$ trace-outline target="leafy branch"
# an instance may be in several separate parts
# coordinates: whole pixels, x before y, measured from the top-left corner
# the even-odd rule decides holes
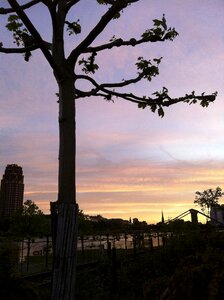
[[[163,16],[161,20],[157,19],[155,19],[153,20],[154,24],[154,27],[145,31],[142,35],[142,38],[146,40],[146,41],[155,42],[162,40],[165,41],[165,40],[169,40],[173,41],[174,39],[178,34],[178,32],[174,29],[176,28],[167,27],[166,19],[164,13]]]
[[[79,61],[79,65],[83,65],[82,71],[83,71],[87,74],[92,73],[94,74],[97,69],[98,71],[99,67],[95,62],[95,58],[97,54],[94,51],[87,59],[87,60],[83,58]]]
[[[47,61],[54,71],[56,73],[57,73],[59,77],[61,74],[61,72],[54,60],[49,50],[49,46],[47,46],[45,41],[42,38],[39,33],[30,20],[24,11],[21,7],[17,2],[16,0],[8,0],[9,4],[10,4],[12,9],[14,10],[25,26],[35,41],[35,42],[41,50]]]
[[[144,78],[145,78],[149,81],[153,80],[152,79],[152,77],[154,77],[157,75],[159,75],[159,69],[158,67],[162,59],[162,57],[161,57],[158,59],[153,59],[153,60],[156,64],[157,65],[152,64],[151,61],[152,60],[147,60],[142,57],[140,57],[139,56],[138,61],[136,64],[140,74],[142,73]]]
[[[120,38],[115,39],[115,36],[111,39],[109,43],[103,44],[99,46],[93,47],[87,47],[84,52],[86,53],[89,52],[97,52],[102,51],[106,49],[110,49],[115,47],[128,46],[134,46],[149,42],[162,42],[168,40],[173,41],[174,39],[178,34],[175,28],[167,27],[166,19],[164,14],[161,20],[157,19],[153,20],[154,24],[154,26],[150,29],[148,29],[142,34],[140,39],[131,38],[130,40],[126,40],[126,41]]]
[[[31,35],[30,36],[27,29],[26,29],[21,21],[21,19],[16,15],[10,15],[8,18],[8,24],[7,22],[6,27],[11,33],[12,31],[13,35],[14,42],[17,46],[21,46],[21,44],[25,48],[35,45],[35,41]],[[24,57],[26,61],[29,61],[29,59],[31,55],[31,51],[29,50],[28,49],[25,53]]]
[[[28,30],[26,29],[21,21],[21,19],[16,15],[10,15],[8,18],[8,24],[7,22],[6,27],[11,33],[12,31],[13,35],[14,42],[17,46],[24,45],[24,39],[28,34]]]
[[[141,80],[143,74],[139,74],[135,79],[125,80],[119,83],[110,83],[98,84],[93,78],[86,75],[75,75],[76,80],[86,80],[90,82],[95,87],[89,91],[75,90],[75,95],[76,99],[94,96],[104,97],[105,100],[113,101],[112,97],[120,98],[137,104],[139,109],[140,108],[144,109],[148,106],[153,113],[157,112],[161,118],[165,116],[164,108],[179,103],[196,104],[194,103],[200,102],[201,106],[208,106],[210,103],[215,101],[218,92],[216,92],[210,95],[204,95],[204,92],[200,95],[195,95],[193,92],[189,95],[186,94],[184,97],[175,98],[171,98],[168,93],[168,89],[165,87],[163,87],[162,91],[157,91],[152,94],[155,97],[139,96],[135,95],[131,93],[121,93],[115,90],[115,88],[126,86],[130,84],[135,83]]]

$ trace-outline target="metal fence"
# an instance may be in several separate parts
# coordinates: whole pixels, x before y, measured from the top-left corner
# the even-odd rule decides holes
[[[164,244],[164,235],[157,233],[150,234],[148,233],[134,233],[130,234],[122,233],[116,234],[79,236],[77,243],[77,259],[78,265],[84,265],[98,260],[105,256],[110,255],[112,249],[117,249],[124,253],[133,251],[133,253],[142,250],[142,249],[149,250]],[[43,238],[27,239],[12,241],[13,247],[11,245],[11,250],[14,254],[12,256],[17,263],[16,271],[20,273],[21,275],[32,274],[40,272],[50,271],[52,267],[53,256],[52,249],[52,238],[48,236]],[[0,242],[0,249],[4,243],[2,239]]]

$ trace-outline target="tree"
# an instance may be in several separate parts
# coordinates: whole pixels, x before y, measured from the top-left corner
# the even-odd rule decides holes
[[[0,53],[23,53],[26,61],[30,59],[32,54],[36,49],[40,49],[52,69],[58,87],[59,119],[59,164],[58,187],[58,198],[57,203],[52,204],[52,218],[57,226],[54,231],[56,237],[55,248],[55,261],[53,269],[53,282],[52,295],[53,299],[74,299],[75,272],[76,262],[77,218],[78,208],[76,201],[75,168],[76,137],[75,130],[75,100],[87,97],[101,97],[108,101],[112,101],[117,97],[137,104],[139,108],[145,109],[147,106],[153,112],[157,112],[160,117],[164,117],[164,108],[180,102],[190,104],[198,102],[205,108],[216,99],[216,93],[210,95],[190,93],[178,98],[172,99],[169,95],[168,89],[164,86],[161,91],[157,91],[151,95],[140,96],[127,92],[123,92],[123,88],[127,88],[131,85],[139,82],[144,79],[150,81],[159,74],[159,68],[162,58],[147,59],[140,56],[136,63],[137,75],[119,82],[102,83],[97,81],[94,76],[99,67],[97,63],[97,54],[107,50],[111,51],[118,47],[136,46],[147,43],[173,41],[178,34],[175,29],[168,26],[164,14],[162,18],[153,20],[153,27],[146,30],[140,37],[127,40],[113,36],[111,40],[97,46],[93,44],[110,22],[120,17],[123,10],[142,0],[96,0],[96,4],[104,5],[108,8],[89,33],[83,37],[81,42],[77,42],[67,56],[64,35],[66,31],[70,35],[75,37],[83,31],[79,19],[69,20],[68,14],[81,0],[30,0],[20,5],[16,0],[8,0],[9,7],[0,8],[0,15],[9,15],[8,19],[7,28],[13,34],[14,42],[17,47],[9,48],[4,46],[3,42],[0,43]],[[43,34],[39,33],[26,12],[27,9],[35,9],[36,5],[41,5],[49,11],[49,17],[52,24],[52,38],[50,42],[42,39]],[[79,82],[87,82],[91,89],[82,90],[79,86]]]
[[[202,192],[197,191],[195,197],[194,203],[199,205],[203,211],[207,210],[207,214],[210,215],[211,208],[216,205],[218,204],[219,198],[221,198],[224,194],[222,191],[223,190],[219,187],[216,187],[216,189],[209,189],[205,190]]]
[[[49,229],[49,224],[47,224],[47,220],[43,213],[35,203],[31,200],[26,200],[21,208],[18,209],[15,213],[12,219],[11,230],[12,234],[19,237],[23,239],[22,243],[24,242],[24,238],[27,239],[27,272],[29,268],[29,261],[31,246],[31,242],[34,238],[45,235],[49,235],[50,230]]]
[[[30,239],[48,233],[48,226],[46,218],[43,213],[35,203],[31,200],[26,200],[23,205],[21,209],[20,207],[15,213],[12,219],[12,224],[11,229],[14,234]]]
[[[80,210],[79,208],[78,215],[78,230],[79,236],[82,236],[91,234],[93,229],[92,223],[89,218],[89,216],[84,214],[83,210]]]

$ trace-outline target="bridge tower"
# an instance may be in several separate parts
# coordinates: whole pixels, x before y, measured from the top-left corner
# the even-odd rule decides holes
[[[191,222],[195,224],[198,224],[198,211],[193,209],[188,210],[190,211],[191,217]]]

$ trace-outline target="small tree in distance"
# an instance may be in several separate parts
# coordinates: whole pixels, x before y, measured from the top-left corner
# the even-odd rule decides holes
[[[43,213],[35,203],[31,200],[26,200],[21,208],[16,211],[11,221],[11,233],[16,237],[22,238],[23,243],[25,238],[27,245],[27,272],[29,268],[29,262],[31,246],[31,241],[38,237],[43,237],[41,236],[49,235],[50,231],[49,225],[46,218]]]
[[[49,233],[49,231],[47,221],[43,213],[35,203],[31,200],[26,200],[21,208],[16,211],[12,219],[12,225],[11,227],[12,233],[24,238],[31,239],[29,238],[34,238]]]
[[[194,203],[200,206],[202,211],[207,213],[208,216],[210,216],[210,212],[212,207],[218,204],[219,200],[224,194],[224,193],[220,187],[216,187],[216,189],[209,189],[205,190],[202,192],[197,191],[195,197]]]
[[[199,102],[204,108],[216,99],[216,93],[209,95],[203,93],[196,95],[194,91],[173,100],[169,95],[168,89],[164,87],[150,95],[136,95],[128,91],[131,84],[135,84],[143,80],[150,81],[159,74],[159,67],[162,57],[150,59],[139,56],[136,63],[136,74],[119,82],[100,82],[93,76],[99,68],[97,54],[107,51],[112,51],[117,48],[131,47],[158,42],[173,41],[178,34],[174,28],[168,26],[164,14],[161,19],[154,19],[152,28],[147,29],[137,38],[131,37],[126,40],[113,36],[110,40],[106,40],[97,46],[98,38],[109,24],[121,17],[123,11],[129,6],[142,0],[91,0],[96,5],[105,5],[106,9],[102,13],[101,17],[86,35],[82,33],[81,17],[77,16],[77,12],[74,8],[78,4],[88,2],[84,0],[37,0],[23,1],[9,0],[4,2],[4,7],[0,8],[0,15],[8,15],[7,29],[12,33],[16,47],[6,47],[4,41],[0,41],[0,53],[23,53],[26,61],[30,60],[31,55],[36,49],[40,49],[53,72],[58,89],[59,117],[59,161],[58,194],[57,204],[52,205],[52,216],[54,216],[56,227],[54,231],[56,237],[55,248],[55,262],[53,268],[52,300],[75,299],[74,287],[75,281],[77,230],[77,221],[78,208],[76,202],[76,186],[75,182],[76,164],[75,160],[76,146],[75,102],[86,97],[100,97],[108,101],[118,98],[135,103],[140,108],[144,109],[148,107],[152,112],[156,112],[160,117],[164,117],[164,108],[179,103],[193,104]],[[31,9],[39,11],[41,4],[49,13],[48,28],[52,28],[51,41],[45,41],[43,37],[45,32],[39,32],[25,10]],[[74,38],[74,48],[66,55],[68,51],[65,37],[66,33]],[[76,35],[81,35],[82,39],[76,39]],[[127,88],[127,92],[123,92],[123,88]],[[83,10],[84,14],[88,7]],[[7,3],[11,7],[6,7]]]

